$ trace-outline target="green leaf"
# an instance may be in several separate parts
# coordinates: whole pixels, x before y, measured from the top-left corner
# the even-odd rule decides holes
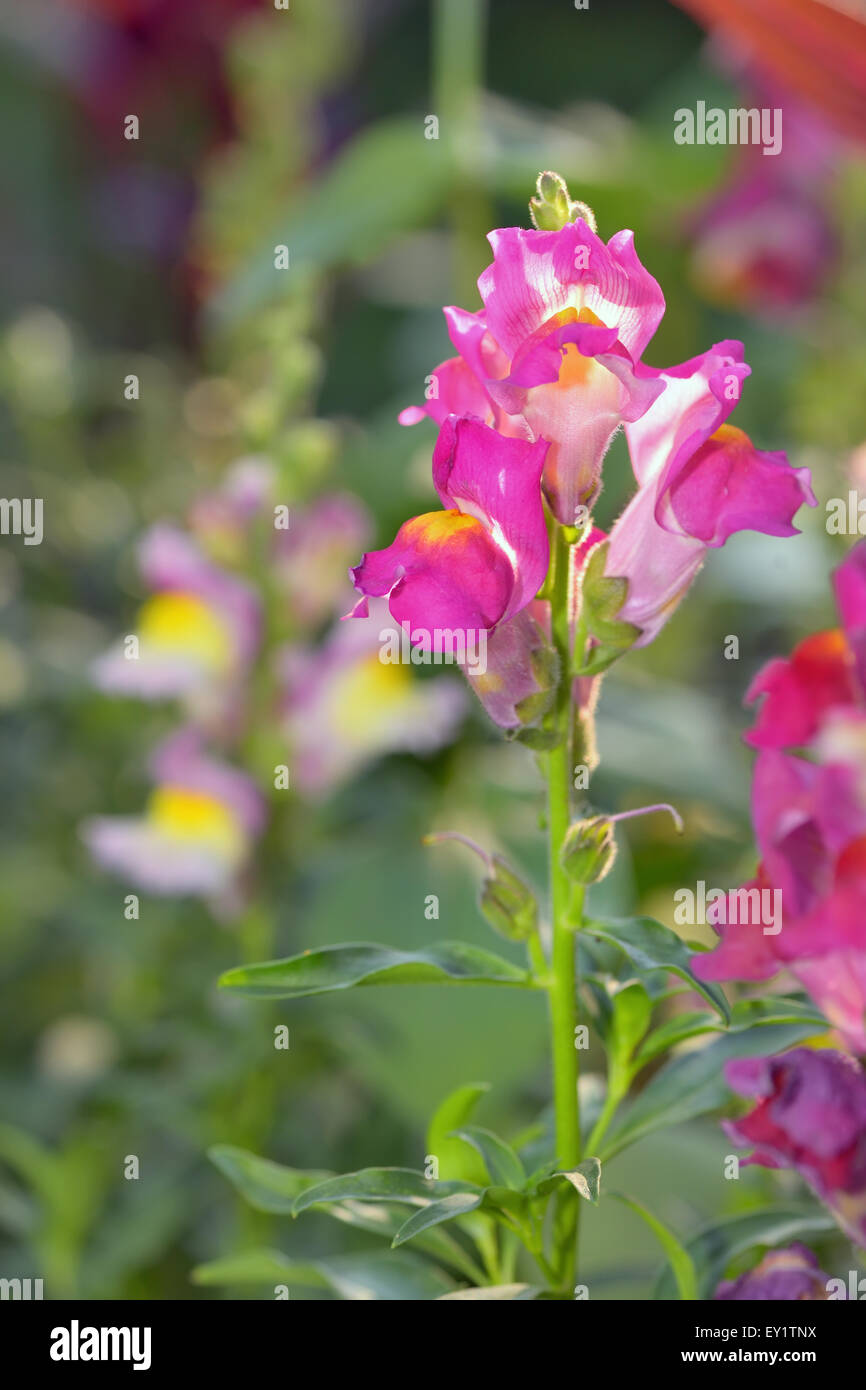
[[[694,1301],[698,1300],[697,1277],[694,1261],[688,1251],[663,1223],[638,1202],[618,1192],[612,1192],[607,1194],[620,1202],[640,1217],[653,1232],[665,1251],[679,1292],[680,1301]]]
[[[376,1252],[298,1261],[275,1250],[257,1249],[210,1262],[197,1267],[192,1274],[193,1282],[201,1286],[243,1284],[284,1285],[297,1285],[328,1290],[344,1300],[428,1300],[437,1299],[454,1288],[453,1281],[434,1266],[410,1252]]]
[[[482,1158],[491,1183],[501,1185],[517,1191],[522,1191],[526,1183],[526,1174],[520,1158],[508,1144],[492,1132],[477,1126],[468,1126],[455,1132],[457,1137],[472,1146]]]
[[[619,947],[637,968],[644,971],[660,969],[676,974],[684,980],[727,1020],[730,1016],[730,1009],[723,993],[717,986],[700,981],[691,970],[690,958],[694,953],[676,933],[662,924],[648,917],[617,920],[611,919],[595,919],[586,923],[583,930],[608,943]]]
[[[825,1016],[809,1002],[778,996],[768,996],[756,998],[739,1000],[733,1007],[730,1027],[741,1029],[762,1024],[776,1024],[803,1023],[813,1025],[817,1032],[825,1031],[831,1026]]]
[[[415,1170],[395,1168],[368,1168],[352,1173],[329,1178],[308,1188],[298,1195],[293,1205],[293,1216],[312,1206],[348,1200],[357,1201],[404,1202],[411,1204],[426,1203],[456,1192],[466,1192],[468,1184],[455,1182],[436,1182],[425,1178],[423,1174]]]
[[[286,959],[238,967],[227,972],[220,978],[220,985],[246,995],[276,998],[294,998],[377,984],[455,983],[535,987],[528,971],[483,949],[462,942],[442,942],[413,953],[370,943],[353,943],[325,947]]]
[[[441,1180],[464,1179],[483,1187],[487,1180],[484,1166],[476,1152],[469,1149],[465,1142],[453,1137],[453,1133],[468,1122],[481,1098],[489,1088],[488,1083],[471,1083],[455,1089],[440,1103],[431,1120],[426,1139],[426,1152],[438,1159],[438,1170]]]
[[[824,1016],[810,1004],[780,996],[737,1001],[733,1006],[728,1031],[742,1031],[753,1026],[775,1024],[812,1024],[817,1031],[824,1031],[830,1026]],[[697,1011],[675,1015],[651,1033],[637,1054],[636,1061],[640,1069],[657,1056],[684,1041],[711,1032],[724,1032],[723,1024],[713,1015]]]
[[[537,1286],[521,1283],[490,1285],[460,1290],[440,1296],[439,1301],[449,1300],[496,1301],[512,1300],[525,1301],[534,1299],[546,1291],[543,1286]]]
[[[613,998],[611,1024],[609,1030],[610,1045],[613,1065],[625,1069],[649,1025],[653,1010],[652,1001],[641,982],[635,981],[618,990]]]
[[[558,1171],[538,1185],[538,1192],[542,1194],[548,1191],[562,1179],[566,1179],[576,1189],[580,1196],[596,1205],[599,1199],[601,1172],[601,1163],[597,1157],[591,1157],[578,1164],[574,1169]]]
[[[717,1285],[731,1261],[756,1245],[780,1246],[797,1239],[818,1235],[836,1228],[831,1216],[819,1208],[775,1207],[737,1214],[705,1228],[687,1243],[687,1249],[698,1272],[698,1297],[703,1300],[711,1298]],[[671,1272],[664,1270],[654,1289],[654,1299],[671,1300],[675,1295]]]
[[[362,263],[385,248],[390,241],[413,227],[424,225],[444,201],[451,175],[451,147],[448,141],[426,141],[421,119],[399,117],[368,127],[346,145],[316,182],[292,196],[291,203],[253,257],[211,303],[209,312],[218,320],[232,320],[273,299],[281,287],[281,276],[290,276],[299,269],[345,263]],[[274,246],[283,244],[289,247],[290,270],[281,272],[274,270]]]
[[[454,1193],[430,1203],[407,1219],[393,1238],[392,1248],[396,1248],[430,1228],[475,1210],[483,1203],[484,1191],[464,1191]]]
[[[771,1054],[794,1045],[815,1032],[810,1022],[791,1024],[762,1024],[738,1031],[729,1031],[702,1048],[673,1058],[653,1077],[632,1103],[610,1133],[602,1149],[602,1158],[608,1159],[625,1147],[661,1127],[668,1128],[722,1106],[729,1100],[731,1094],[723,1075],[724,1063],[735,1058]]]
[[[652,1060],[682,1042],[710,1032],[722,1032],[724,1026],[716,1015],[700,1011],[691,1011],[675,1015],[663,1023],[648,1036],[635,1057],[635,1069],[640,1070]]]
[[[217,1145],[208,1150],[208,1157],[252,1206],[261,1211],[290,1214],[296,1198],[307,1188],[333,1175],[325,1171],[292,1169],[258,1156],[244,1149],[229,1145]]]

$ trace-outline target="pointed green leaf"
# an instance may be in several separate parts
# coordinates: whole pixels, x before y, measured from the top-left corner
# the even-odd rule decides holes
[[[483,1191],[465,1191],[453,1193],[430,1203],[410,1216],[393,1237],[392,1248],[398,1247],[429,1228],[451,1220],[475,1210],[481,1205],[484,1195]]]
[[[427,1179],[417,1170],[394,1168],[369,1168],[327,1179],[304,1190],[296,1199],[293,1206],[293,1216],[315,1205],[350,1200],[356,1201],[405,1202],[410,1204],[427,1203],[458,1191],[465,1192],[468,1184],[455,1182],[437,1182]]]
[[[526,1181],[526,1174],[520,1158],[508,1144],[489,1130],[476,1126],[468,1126],[455,1132],[456,1137],[463,1140],[474,1148],[483,1160],[490,1182],[520,1191],[524,1188]]]
[[[275,1250],[262,1249],[249,1251],[201,1265],[192,1272],[193,1282],[201,1286],[241,1284],[288,1285],[291,1294],[292,1285],[325,1289],[345,1300],[372,1300],[411,1301],[437,1299],[454,1288],[453,1281],[439,1269],[411,1252],[372,1252],[312,1260],[298,1261]]]
[[[771,1054],[794,1045],[815,1032],[810,1021],[795,1024],[761,1024],[738,1031],[729,1031],[702,1048],[672,1058],[649,1082],[630,1105],[609,1134],[602,1148],[602,1157],[608,1159],[628,1145],[661,1127],[668,1128],[722,1106],[731,1098],[723,1073],[724,1063],[735,1058]]]
[[[229,1145],[217,1145],[208,1150],[208,1157],[252,1206],[261,1211],[291,1214],[295,1200],[305,1189],[333,1176],[325,1170],[298,1170],[270,1161],[241,1148]]]
[[[440,1103],[431,1120],[427,1135],[427,1153],[436,1157],[440,1180],[464,1179],[483,1187],[488,1180],[480,1157],[463,1142],[453,1137],[453,1133],[468,1122],[481,1098],[489,1088],[488,1083],[471,1083],[455,1089]]]
[[[597,1157],[591,1157],[579,1163],[574,1169],[558,1171],[538,1185],[538,1193],[543,1195],[562,1180],[567,1180],[584,1199],[596,1205],[599,1199],[601,1172],[601,1163]]]
[[[609,1195],[619,1201],[640,1217],[653,1232],[665,1251],[678,1289],[681,1302],[698,1300],[697,1277],[694,1262],[691,1256],[678,1239],[663,1223],[638,1202],[618,1192],[610,1192]]]
[[[648,917],[617,920],[611,919],[595,919],[586,923],[583,930],[606,942],[619,947],[640,971],[664,970],[678,975],[713,1006],[726,1021],[730,1016],[730,1009],[723,993],[718,987],[699,980],[692,971],[690,959],[694,952],[675,932]]]
[[[528,971],[484,949],[462,942],[442,942],[414,952],[368,943],[354,943],[325,947],[286,959],[238,967],[224,973],[219,985],[246,995],[276,998],[294,998],[377,984],[475,984],[535,987]]]
[[[521,1283],[490,1285],[460,1290],[440,1296],[439,1301],[453,1300],[478,1301],[502,1301],[507,1300],[528,1301],[536,1298],[546,1290],[542,1287]]]

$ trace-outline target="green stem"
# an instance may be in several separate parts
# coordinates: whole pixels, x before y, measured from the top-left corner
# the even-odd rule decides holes
[[[572,668],[568,597],[569,548],[560,527],[553,528],[552,634],[562,668],[554,722],[561,741],[548,758],[550,883],[552,910],[552,979],[550,989],[550,1012],[557,1161],[563,1168],[572,1169],[581,1159],[581,1140],[578,1089],[579,1070],[575,1034],[578,1023],[578,987],[574,930],[581,924],[582,892],[576,893],[560,862],[560,850],[570,822],[573,765],[571,688]],[[579,1197],[573,1189],[559,1194],[554,1227],[555,1260],[560,1280],[567,1288],[576,1280]]]

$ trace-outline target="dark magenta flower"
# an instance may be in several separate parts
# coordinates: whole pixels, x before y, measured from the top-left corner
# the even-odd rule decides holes
[[[826,720],[835,713],[866,711],[864,679],[866,675],[866,540],[855,545],[832,577],[843,626],[812,635],[798,645],[789,659],[775,658],[765,665],[747,690],[746,703],[761,700],[754,728],[746,736],[747,742],[758,748],[788,748],[805,746],[815,739]]]
[[[448,418],[442,426],[433,457],[433,480],[445,510],[420,515],[403,524],[393,543],[384,550],[368,552],[350,575],[362,596],[353,615],[366,616],[368,597],[388,597],[390,613],[399,625],[409,624],[412,642],[427,650],[452,650],[457,642],[494,629],[526,608],[543,582],[548,568],[549,544],[540,491],[541,473],[547,449],[547,443],[505,438],[473,417]]]
[[[720,1283],[714,1295],[715,1300],[742,1301],[818,1301],[827,1299],[829,1277],[820,1269],[817,1258],[807,1247],[797,1241],[783,1249],[769,1251],[755,1267],[734,1279]]]
[[[725,1077],[736,1093],[757,1100],[754,1108],[739,1120],[724,1123],[725,1132],[738,1144],[754,1150],[746,1162],[773,1168],[789,1168],[799,1173],[856,1243],[866,1246],[866,1077],[857,1061],[841,1052],[800,1047],[775,1057],[739,1059],[726,1064]]]

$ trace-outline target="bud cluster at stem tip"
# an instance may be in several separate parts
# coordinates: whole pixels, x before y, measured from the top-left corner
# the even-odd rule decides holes
[[[539,174],[537,181],[537,196],[530,199],[529,208],[534,228],[544,231],[559,231],[567,224],[581,217],[594,233],[597,229],[595,215],[588,205],[578,200],[571,199],[564,179],[557,172],[545,171]]]

